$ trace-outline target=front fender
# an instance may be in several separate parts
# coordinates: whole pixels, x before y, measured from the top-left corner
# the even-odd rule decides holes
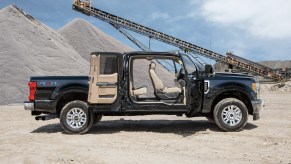
[[[222,94],[228,92],[239,92],[245,95],[249,98],[250,101],[255,100],[256,100],[256,93],[252,90],[251,85],[250,83],[249,85],[245,84],[236,82],[228,82],[222,84],[216,85],[212,87],[211,88],[208,93],[204,95],[204,97],[203,108],[202,113],[207,113],[211,112],[211,109],[212,105],[217,97]]]

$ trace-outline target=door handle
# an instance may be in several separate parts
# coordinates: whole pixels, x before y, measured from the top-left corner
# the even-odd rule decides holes
[[[104,82],[99,82],[95,84],[97,85],[95,86],[108,87],[112,87],[117,85],[116,81],[115,83],[113,82],[114,83]]]

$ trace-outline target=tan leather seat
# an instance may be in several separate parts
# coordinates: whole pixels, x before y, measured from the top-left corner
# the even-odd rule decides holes
[[[179,92],[180,94],[181,90],[181,89],[177,87],[173,87],[169,88],[165,87],[166,88],[162,91],[166,93],[170,93]]]
[[[142,88],[135,89],[133,90],[133,94],[134,96],[138,96],[147,94],[147,88],[146,87],[142,87]]]
[[[133,62],[130,62],[130,69],[131,67],[130,74],[131,77],[129,82],[130,84],[129,88],[130,86],[130,95],[133,96],[138,97],[142,95],[146,95],[147,93],[147,87],[144,87],[136,88],[132,85],[134,84],[133,79]]]
[[[157,75],[155,71],[156,67],[156,64],[153,62],[151,62],[149,66],[149,71],[150,77],[152,81],[155,91],[155,93],[160,92],[161,94],[165,93],[166,94],[173,94],[177,96],[177,94],[181,93],[181,89],[178,87],[173,87],[169,88],[165,87],[163,82],[162,81]],[[167,96],[165,97],[173,98],[176,96]],[[160,97],[162,96],[157,96]]]
[[[132,87],[132,81],[130,81],[130,92],[131,96],[139,96],[147,94],[147,87],[143,87],[135,89]]]

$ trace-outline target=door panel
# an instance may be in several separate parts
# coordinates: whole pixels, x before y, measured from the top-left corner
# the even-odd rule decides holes
[[[108,88],[106,87],[102,88],[104,87],[99,87],[99,95],[116,95],[114,94],[118,91],[117,90],[116,88]]]
[[[117,81],[117,77],[118,77],[117,73],[113,73],[115,74],[107,75],[100,75],[99,73],[99,78],[98,82],[103,82],[112,83],[116,83]]]
[[[105,55],[101,57],[100,55],[91,55],[90,72],[89,91],[88,98],[88,102],[92,104],[113,104],[117,97],[117,87],[118,77],[117,68],[116,66],[118,58],[114,55]],[[113,69],[114,66],[116,69]],[[111,62],[114,61],[114,63]]]

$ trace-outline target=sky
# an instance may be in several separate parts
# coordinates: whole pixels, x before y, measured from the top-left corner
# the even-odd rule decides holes
[[[205,48],[210,49],[223,55],[230,51],[239,56],[255,61],[278,60],[291,60],[291,1],[285,0],[205,0],[141,0],[93,0],[92,4],[95,7],[154,29]],[[86,16],[73,10],[72,9],[72,0],[0,0],[0,9],[13,3],[42,22],[56,30],[60,28],[71,21],[76,18],[82,18],[90,22],[105,32],[131,47],[137,50],[140,50],[115,29],[108,24],[95,18]],[[151,50],[162,51],[176,50],[178,49],[155,40],[151,40]],[[146,45],[149,45],[149,39],[138,34],[130,33]]]

